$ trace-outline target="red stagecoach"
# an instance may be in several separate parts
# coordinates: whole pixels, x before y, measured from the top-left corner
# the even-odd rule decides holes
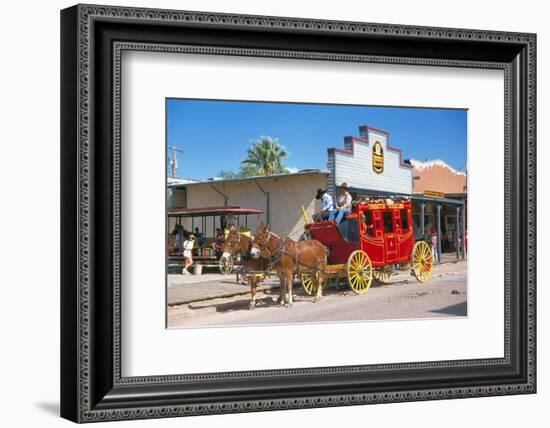
[[[365,294],[370,287],[373,278],[382,283],[387,283],[394,269],[410,269],[418,281],[425,282],[429,280],[432,274],[433,263],[431,249],[425,241],[419,241],[415,243],[412,216],[412,204],[408,198],[369,197],[354,203],[352,213],[340,224],[326,221],[307,223],[305,227],[305,236],[310,239],[317,239],[329,249],[327,274],[341,278],[346,278],[351,289],[358,294]],[[307,294],[315,294],[316,282],[312,276],[305,273],[302,277],[302,283]]]

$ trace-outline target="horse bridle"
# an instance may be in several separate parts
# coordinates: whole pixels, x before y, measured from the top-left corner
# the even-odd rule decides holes
[[[287,239],[288,239],[285,235],[279,236],[269,230],[268,234],[268,238],[266,242],[265,248],[267,249],[271,263],[278,263],[285,255],[291,257],[292,255],[287,252],[286,245]],[[278,243],[276,251],[271,251],[268,244],[269,242],[269,237],[275,237]],[[295,248],[294,253],[295,264],[297,265],[300,264],[298,258],[298,253]]]
[[[254,239],[255,243],[252,245],[255,246],[260,252],[260,254],[263,258],[264,249],[267,254],[266,258],[270,258],[273,261],[275,253],[280,250],[281,247],[279,245],[274,254],[269,247],[269,243],[270,237],[274,236],[280,243],[281,237],[276,236],[277,235],[270,231],[267,232],[267,237],[264,243],[262,238],[261,244],[256,242],[259,240],[256,238]],[[281,256],[276,261],[280,260]]]
[[[236,254],[241,253],[241,256],[246,259],[246,258],[250,258],[250,251],[253,245],[253,243],[254,239],[251,237],[247,251],[246,251],[244,255],[241,249],[241,234],[242,233],[238,232],[237,233],[238,238],[237,238],[235,247],[231,253],[231,255],[233,258]]]

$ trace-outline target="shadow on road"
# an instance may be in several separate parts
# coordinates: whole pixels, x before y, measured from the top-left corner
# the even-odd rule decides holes
[[[241,299],[222,303],[205,301],[190,303],[188,309],[195,311],[213,308],[220,313],[226,313],[245,310],[249,311],[249,293]],[[279,293],[279,286],[274,286],[270,289],[265,289],[260,292],[263,296],[256,299],[256,309],[280,306],[277,300]],[[323,297],[335,296],[352,297],[356,294],[344,283],[338,284],[333,282],[323,290]],[[295,282],[293,286],[293,294],[295,297],[295,302],[305,302],[314,303],[314,297],[307,294],[299,282]],[[372,288],[386,288],[390,285],[384,284],[372,283]],[[230,283],[230,281],[221,281],[219,282]]]
[[[439,313],[448,315],[457,316],[467,316],[467,302],[464,302],[457,304],[438,309],[434,310],[430,311],[434,313]]]
[[[242,299],[225,303],[199,304],[191,304],[187,307],[192,310],[201,310],[209,308],[215,308],[216,312],[225,313],[244,310],[249,311],[249,299]],[[256,309],[279,306],[278,302],[273,300],[272,297],[265,297],[256,300]]]

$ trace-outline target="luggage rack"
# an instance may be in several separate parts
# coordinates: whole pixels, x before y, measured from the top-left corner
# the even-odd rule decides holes
[[[352,202],[357,203],[380,202],[387,203],[388,200],[390,200],[394,203],[407,202],[411,200],[411,195],[365,195]]]

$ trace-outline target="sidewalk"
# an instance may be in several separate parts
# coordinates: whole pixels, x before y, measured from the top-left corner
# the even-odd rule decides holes
[[[450,252],[448,253],[443,253],[441,257],[441,260],[439,264],[450,263],[455,263],[461,261],[467,261],[467,256],[464,260],[461,258],[457,259],[456,256],[456,252]]]
[[[169,274],[167,280],[168,285],[167,294],[167,301],[168,305],[183,304],[203,300],[249,294],[250,292],[250,287],[236,282],[236,275],[206,274],[196,276],[192,275]],[[279,287],[279,281],[277,276],[267,278],[258,285],[257,291],[262,291],[268,289]]]

